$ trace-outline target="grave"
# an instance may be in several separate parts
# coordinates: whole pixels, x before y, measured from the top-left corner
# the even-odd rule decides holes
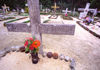
[[[41,45],[41,46],[39,50],[39,53],[42,54],[43,54],[42,38],[42,33],[48,34],[52,34],[65,35],[73,35],[75,30],[75,25],[73,24],[40,24],[40,14],[39,5],[39,1],[37,0],[28,0],[28,4],[29,10],[30,19],[31,23],[29,27],[27,24],[21,23],[11,23],[7,24],[7,27],[8,31],[13,32],[31,32],[33,37],[34,35],[39,41],[40,39]]]
[[[71,11],[67,10],[69,9],[67,7],[66,10],[62,10],[62,11],[64,14],[62,16],[63,19],[66,20],[73,20],[73,18],[67,14],[70,13],[71,15]]]
[[[49,18],[55,19],[59,16],[56,15],[56,9],[60,7],[56,5],[56,0],[54,0],[54,6],[52,6],[50,7],[54,9],[53,12],[53,13]]]

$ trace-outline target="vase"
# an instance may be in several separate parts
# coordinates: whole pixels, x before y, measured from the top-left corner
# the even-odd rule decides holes
[[[38,53],[31,53],[32,58],[32,62],[33,64],[37,64],[39,60]]]

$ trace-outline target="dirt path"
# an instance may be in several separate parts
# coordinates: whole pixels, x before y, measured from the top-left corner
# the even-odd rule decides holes
[[[74,23],[76,24],[75,36],[74,34],[74,36],[66,35],[56,35],[44,34],[42,35],[43,39],[44,50],[46,51],[50,51],[54,52],[63,53],[65,55],[67,55],[74,58],[76,61],[76,70],[100,70],[100,39],[97,38],[92,35],[88,32],[75,23],[75,22],[76,21],[71,21],[69,22]],[[0,27],[0,49],[4,48],[5,47],[20,45],[24,45],[23,44],[25,37],[29,37],[32,35],[27,33],[23,33],[7,32],[7,30],[5,26],[4,28],[1,22]]]

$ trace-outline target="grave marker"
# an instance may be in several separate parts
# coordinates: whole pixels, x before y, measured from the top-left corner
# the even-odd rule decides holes
[[[75,9],[77,8],[74,8],[73,13],[74,16],[75,14]]]
[[[9,9],[8,5],[7,7],[5,3],[3,7],[2,5],[3,12],[4,14],[8,14],[7,13]]]
[[[42,38],[42,33],[50,34],[54,34],[67,35],[73,35],[75,30],[75,25],[71,24],[40,24],[40,15],[39,4],[39,0],[27,0],[28,2],[29,11],[30,19],[31,23],[29,27],[27,24],[21,23],[8,23],[7,26],[8,31],[19,32],[31,32],[32,34],[32,36],[34,36],[39,40],[41,41],[41,46],[39,50],[39,53],[43,54],[41,53],[43,53]]]
[[[54,16],[56,13],[56,9],[60,7],[56,5],[56,1],[54,0],[54,6],[52,6],[50,7],[54,9]]]
[[[93,12],[93,16],[96,16],[97,14],[97,7]]]
[[[68,10],[68,8],[65,9],[67,10],[63,10],[61,11],[65,14],[69,12],[70,13],[72,12]]]
[[[24,13],[25,12],[24,9],[21,9],[21,13]]]
[[[81,19],[87,16],[89,10],[90,4],[91,3],[87,3],[85,8],[84,11],[85,12],[81,12],[79,18],[80,19]]]
[[[66,8],[66,10],[65,14],[67,14],[68,10],[68,8]]]

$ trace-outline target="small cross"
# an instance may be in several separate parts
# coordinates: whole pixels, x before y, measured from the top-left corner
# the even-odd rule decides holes
[[[8,31],[15,32],[31,32],[33,37],[34,35],[39,41],[40,39],[41,45],[39,51],[42,55],[43,51],[42,40],[42,35],[41,37],[42,33],[49,34],[65,35],[73,35],[75,30],[75,25],[67,24],[40,24],[40,13],[39,4],[39,0],[27,0],[28,2],[29,12],[31,23],[31,24],[29,27],[27,24],[23,23],[8,23],[7,26]]]
[[[5,3],[3,7],[2,5],[3,11],[4,12],[2,13],[7,14],[7,9],[9,9],[8,5],[7,7]]]
[[[60,7],[56,5],[56,1],[54,4],[55,5],[50,7],[55,9],[54,10],[56,13],[56,9]]]

